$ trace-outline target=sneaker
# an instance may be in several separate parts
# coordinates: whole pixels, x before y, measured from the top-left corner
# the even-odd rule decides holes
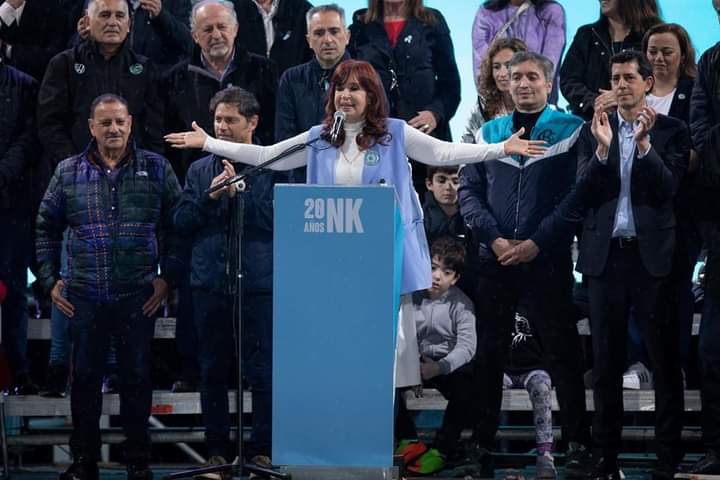
[[[227,470],[225,471],[215,472],[196,475],[192,478],[200,479],[213,480],[229,480],[231,477],[231,470]],[[224,465],[228,463],[224,457],[215,455],[209,458],[205,466],[209,467],[211,466]]]
[[[395,455],[402,456],[404,464],[408,465],[412,463],[429,450],[427,446],[420,440],[402,439],[395,451]]]
[[[427,475],[438,472],[443,469],[445,462],[445,456],[436,449],[432,447],[423,454],[413,463],[407,466],[407,470],[413,473]]]
[[[66,471],[60,474],[59,480],[99,480],[99,475],[97,463],[89,461],[81,457],[79,457],[72,463]]]
[[[653,388],[652,374],[642,362],[636,362],[629,367],[627,371],[623,375],[623,389],[644,390],[649,390]]]
[[[568,448],[566,455],[565,466],[565,476],[569,478],[582,478],[587,477],[592,468],[592,458],[590,450],[584,445],[574,442],[570,442]]]
[[[538,455],[536,459],[536,479],[555,479],[557,476],[557,472],[554,464],[554,460],[552,455],[550,452],[546,452],[541,455]]]
[[[63,398],[66,396],[68,383],[68,367],[61,365],[50,365],[48,371],[46,382],[42,389],[39,392],[42,397],[51,398]]]

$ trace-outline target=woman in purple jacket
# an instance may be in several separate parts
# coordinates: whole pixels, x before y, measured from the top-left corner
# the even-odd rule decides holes
[[[480,66],[488,48],[498,38],[517,38],[523,41],[530,51],[542,54],[552,61],[555,67],[554,79],[557,80],[558,67],[566,42],[565,14],[562,6],[556,0],[486,0],[475,15],[472,32],[474,79],[478,78]],[[557,81],[553,81],[553,89],[548,101],[554,105],[557,101]]]

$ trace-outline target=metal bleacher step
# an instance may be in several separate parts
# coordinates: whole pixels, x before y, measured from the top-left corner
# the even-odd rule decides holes
[[[38,396],[5,396],[5,415],[22,417],[33,416],[70,416],[70,398],[46,398]],[[201,414],[199,392],[175,393],[168,391],[154,391],[153,397],[152,415]],[[443,411],[448,403],[436,389],[424,389],[422,397],[416,398],[411,391],[406,394],[407,409],[417,411]],[[653,412],[655,408],[654,390],[625,390],[623,393],[625,412]],[[503,391],[502,409],[506,411],[532,411],[532,405],[527,391],[514,389]],[[103,398],[103,415],[119,415],[119,394],[105,394]],[[699,390],[686,390],[685,395],[685,412],[701,411]],[[243,410],[249,414],[252,410],[251,392],[247,391],[244,393]],[[585,390],[588,411],[594,410],[592,390]],[[235,390],[228,393],[231,413],[235,413]],[[559,410],[555,391],[552,391],[553,411]]]
[[[40,319],[31,318],[28,322],[28,340],[50,340],[51,336],[50,318],[38,318]],[[161,317],[156,320],[155,329],[155,339],[175,339],[175,317]],[[577,322],[578,333],[582,336],[588,336],[591,334],[589,320],[585,318]],[[692,328],[692,336],[698,336],[701,315],[695,313]]]
[[[418,398],[409,390],[405,397],[408,410],[424,411],[445,410],[447,402],[438,390],[424,388],[422,397]],[[653,390],[623,390],[624,412],[655,412],[655,396]],[[502,410],[507,411],[532,411],[532,404],[527,391],[513,389],[503,391]],[[691,412],[701,410],[699,390],[685,390],[685,411]],[[586,390],[586,403],[588,411],[594,411],[593,390]],[[555,390],[552,394],[552,411],[559,411]]]
[[[21,417],[36,416],[66,416],[71,415],[70,402],[69,396],[65,398],[48,398],[35,395],[31,396],[4,396],[6,416],[17,416]],[[154,391],[152,405],[152,415],[201,414],[200,401],[200,396],[199,392],[174,393],[169,391]],[[118,394],[104,394],[103,399],[103,407],[102,414],[107,415],[119,415],[120,400]],[[243,411],[250,414],[252,410],[251,391],[245,391],[243,399]],[[236,413],[236,391],[229,391],[229,401],[230,413]]]

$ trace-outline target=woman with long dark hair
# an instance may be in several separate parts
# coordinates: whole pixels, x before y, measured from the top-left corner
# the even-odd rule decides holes
[[[560,70],[560,88],[563,95],[568,101],[572,112],[588,120],[592,118],[595,109],[612,110],[617,106],[614,96],[610,90],[610,58],[617,53],[626,50],[640,50],[643,36],[651,27],[662,22],[656,0],[600,0],[600,18],[597,22],[579,27]]]
[[[263,146],[235,143],[214,139],[194,123],[192,132],[168,134],[165,138],[174,148],[200,148],[225,158],[256,166],[295,145],[318,139],[316,143],[307,149],[294,153],[268,167],[277,170],[287,170],[307,165],[307,183],[353,185],[376,184],[382,179],[396,189],[399,200],[404,233],[402,280],[401,285],[402,305],[410,305],[409,293],[429,288],[431,284],[430,258],[422,220],[422,211],[411,181],[407,155],[429,165],[457,165],[495,159],[514,154],[529,156],[541,155],[545,150],[543,141],[522,141],[523,128],[502,144],[477,145],[445,142],[425,134],[402,121],[387,116],[383,88],[379,76],[368,62],[349,60],[338,65],[331,80],[323,124],[291,138],[270,146]],[[414,324],[403,322],[401,313],[400,330],[407,334],[397,336],[407,343],[398,344],[398,352],[396,386],[420,385],[420,375]],[[346,119],[344,128],[333,142],[330,133],[336,111],[344,112]]]
[[[479,80],[481,64],[491,44],[496,41],[505,38],[515,38],[524,42],[528,50],[543,55],[551,60],[554,66],[553,87],[549,99],[550,104],[556,104],[558,95],[557,81],[559,65],[566,43],[565,14],[562,6],[556,0],[486,0],[478,10],[472,27],[473,66],[474,78]]]
[[[501,38],[492,43],[481,63],[477,80],[478,90],[478,99],[476,107],[471,114],[462,140],[469,143],[475,143],[477,133],[487,121],[512,113],[514,104],[509,91],[510,87],[510,77],[508,65],[513,55],[517,52],[529,50],[524,42],[515,38]]]

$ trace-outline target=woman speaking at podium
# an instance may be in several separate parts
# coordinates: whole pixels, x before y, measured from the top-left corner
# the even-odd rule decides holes
[[[257,166],[297,145],[308,144],[308,148],[296,151],[269,165],[269,169],[288,170],[307,165],[307,184],[358,185],[381,184],[393,185],[397,193],[403,225],[403,263],[401,283],[401,305],[396,354],[396,388],[421,384],[418,352],[414,322],[404,320],[403,310],[411,303],[409,293],[431,287],[431,264],[423,224],[422,210],[413,183],[407,156],[428,165],[457,165],[492,160],[511,155],[540,156],[545,152],[544,141],[527,141],[520,138],[524,131],[520,130],[503,143],[482,145],[445,142],[425,134],[400,119],[388,118],[382,83],[372,66],[367,62],[348,60],[337,66],[332,78],[323,123],[306,132],[270,146],[234,143],[213,138],[193,122],[193,131],[169,134],[164,139],[175,148],[198,148],[235,161]]]

